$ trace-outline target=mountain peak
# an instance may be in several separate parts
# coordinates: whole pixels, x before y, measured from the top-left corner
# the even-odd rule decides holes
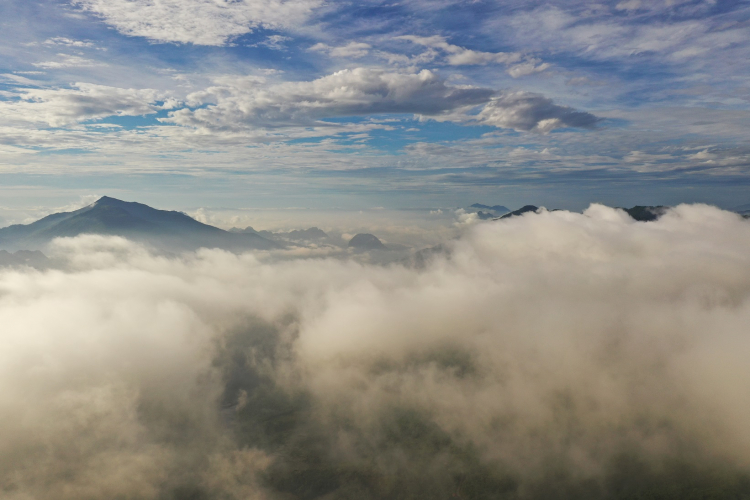
[[[386,250],[387,248],[376,236],[368,233],[358,233],[350,241],[348,245],[351,248],[359,250]]]
[[[536,212],[538,209],[538,207],[531,205],[526,205],[519,209],[502,216],[500,219],[504,219],[508,218],[522,215],[529,212]]]
[[[116,199],[108,196],[101,196],[95,203],[94,201],[94,205],[98,205],[115,204],[126,203],[121,200]]]
[[[19,225],[0,229],[0,248],[13,250],[42,248],[56,237],[72,237],[85,234],[117,235],[147,244],[158,249],[172,251],[192,250],[203,247],[235,250],[279,248],[279,245],[256,234],[235,234],[200,222],[181,212],[156,209],[141,203],[123,201],[105,195],[91,205],[75,211],[53,214],[29,225]]]

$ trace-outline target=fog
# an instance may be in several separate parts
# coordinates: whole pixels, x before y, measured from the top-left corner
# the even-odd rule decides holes
[[[0,278],[0,497],[11,500],[62,499],[480,499],[742,498],[750,494],[750,362],[750,221],[705,205],[680,205],[655,222],[636,222],[618,210],[594,204],[582,214],[560,211],[475,223],[418,269],[407,264],[371,265],[344,259],[318,258],[276,260],[209,249],[178,257],[158,256],[124,239],[92,236],[56,240],[49,254],[64,266],[54,270],[3,269]]]

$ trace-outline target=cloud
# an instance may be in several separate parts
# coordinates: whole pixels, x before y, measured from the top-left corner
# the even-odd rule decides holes
[[[170,112],[169,117],[161,121],[185,126],[216,130],[238,130],[244,127],[280,127],[322,125],[319,120],[327,118],[392,113],[399,114],[410,113],[443,121],[454,121],[545,133],[560,127],[593,128],[599,119],[588,113],[557,105],[541,95],[523,92],[502,92],[491,89],[464,85],[450,85],[436,73],[429,70],[414,72],[403,71],[397,72],[371,68],[343,70],[309,82],[289,82],[268,84],[265,79],[257,77],[223,77],[215,82],[219,85],[188,95],[187,104],[195,109],[185,108]],[[477,115],[469,112],[483,106]]]
[[[353,41],[343,46],[333,47],[323,43],[318,43],[312,46],[309,50],[314,51],[324,52],[328,54],[332,57],[351,58],[361,58],[366,56],[370,53],[371,45],[361,42],[353,42]]]
[[[275,50],[285,50],[286,48],[285,43],[293,39],[287,36],[279,35],[272,35],[267,37],[264,41],[256,43],[252,46],[264,46],[270,49]]]
[[[94,47],[94,43],[89,40],[78,40],[72,39],[65,37],[54,37],[48,39],[43,42],[42,41],[43,45],[52,46],[61,46],[79,48],[87,48]]]
[[[529,57],[517,52],[487,52],[471,50],[455,45],[449,44],[443,36],[436,35],[428,37],[424,37],[408,35],[396,37],[400,39],[407,40],[416,44],[442,51],[446,54],[445,61],[452,66],[503,64],[510,66],[507,72],[514,78],[520,77],[543,71],[551,66],[547,63],[543,63],[538,59]]]
[[[0,270],[0,317],[4,349],[0,350],[0,490],[6,498],[80,499],[85,498],[282,498],[306,495],[333,498],[397,498],[409,491],[435,498],[507,496],[532,500],[550,498],[550,491],[594,499],[612,498],[624,490],[647,498],[668,490],[678,499],[706,490],[728,499],[747,494],[750,440],[745,418],[750,410],[747,325],[750,320],[750,225],[735,214],[700,205],[675,207],[657,222],[637,223],[619,210],[593,204],[584,214],[557,211],[475,224],[419,270],[399,265],[383,267],[329,259],[282,261],[206,250],[177,258],[155,256],[126,240],[93,236],[58,240],[50,252],[64,268],[47,272]]]
[[[157,113],[155,102],[159,95],[156,91],[148,89],[128,89],[85,83],[77,83],[67,89],[23,89],[17,92],[17,100],[0,101],[3,121],[26,123],[45,123],[55,128],[78,122],[112,116],[136,116]]]
[[[129,36],[144,37],[156,42],[191,43],[197,45],[219,46],[227,44],[232,38],[248,33],[259,27],[271,29],[291,29],[305,23],[315,9],[323,4],[321,0],[71,0],[72,4],[96,15],[123,34]]]
[[[480,123],[505,128],[546,133],[558,128],[573,127],[588,129],[594,128],[600,119],[590,113],[579,111],[569,107],[554,104],[552,100],[541,95],[527,92],[520,91],[506,93],[490,101],[477,116],[476,120]]]
[[[214,102],[206,107],[193,110],[183,109],[171,112],[168,122],[189,126],[212,128],[233,128],[245,126],[268,127],[310,125],[323,118],[389,113],[414,113],[433,115],[461,107],[478,105],[487,102],[494,93],[491,89],[463,86],[450,86],[434,72],[423,70],[418,73],[408,72],[396,72],[367,68],[358,68],[339,71],[309,82],[286,82],[266,86],[264,80],[255,77],[243,78],[223,78],[219,85],[187,97],[192,107]]]
[[[489,22],[490,29],[495,30],[506,28],[512,30],[515,42],[536,50],[548,49],[560,53],[570,53],[587,59],[600,60],[631,60],[635,57],[648,57],[672,63],[682,63],[710,53],[716,53],[719,61],[724,57],[719,52],[736,48],[741,53],[747,39],[748,28],[740,24],[720,22],[709,16],[705,19],[696,19],[700,14],[677,16],[674,20],[664,21],[665,11],[670,6],[662,2],[648,2],[648,9],[655,10],[649,16],[635,21],[605,12],[601,14],[551,6],[514,14],[508,18],[498,19]],[[647,7],[636,0],[618,3],[618,9],[632,11]],[[700,8],[710,8],[710,2],[705,2]],[[707,59],[701,62],[706,65],[711,60]]]
[[[448,54],[446,58],[449,64],[454,65],[470,65],[494,63],[511,63],[519,61],[523,56],[518,53],[510,53],[500,52],[496,53],[476,51],[450,44],[446,41],[445,37],[437,35],[426,37],[407,35],[396,37],[413,43],[427,47],[441,50]]]
[[[106,66],[108,64],[78,56],[61,53],[57,54],[58,60],[33,63],[33,66],[46,69],[74,68],[77,67],[87,67]]]

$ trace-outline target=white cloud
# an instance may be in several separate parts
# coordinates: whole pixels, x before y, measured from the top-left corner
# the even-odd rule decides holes
[[[646,55],[677,62],[736,46],[742,47],[748,38],[748,28],[740,24],[727,23],[713,26],[712,22],[691,19],[687,20],[665,21],[661,18],[632,23],[612,15],[581,15],[553,6],[512,15],[508,18],[499,19],[488,23],[490,30],[512,29],[515,43],[537,50],[550,50],[554,52],[571,52],[587,58],[602,60],[631,58],[635,56]],[[633,10],[645,6],[635,0],[619,3],[623,9]],[[658,4],[661,9],[665,5],[659,2],[649,2],[649,8]]]
[[[358,68],[343,70],[309,82],[288,82],[266,85],[264,80],[255,77],[243,78],[226,78],[220,81],[221,85],[187,96],[191,106],[213,103],[207,107],[193,110],[185,109],[170,112],[169,123],[210,128],[233,128],[246,126],[265,127],[310,125],[320,118],[388,113],[413,113],[433,115],[463,107],[484,104],[496,92],[490,89],[465,86],[450,86],[436,74],[428,70],[418,72],[391,72],[378,69]]]
[[[426,37],[407,35],[396,37],[416,44],[431,48],[438,49],[447,53],[446,57],[449,64],[454,65],[479,65],[491,63],[513,63],[521,60],[522,55],[518,53],[512,53],[500,52],[496,53],[476,51],[450,44],[447,42],[445,37],[437,35]]]
[[[101,62],[79,56],[61,53],[57,54],[58,60],[40,62],[38,63],[33,63],[33,66],[46,69],[74,68],[77,67],[88,67],[107,66],[106,63]]]
[[[448,43],[445,37],[437,35],[426,37],[408,35],[397,37],[399,39],[407,40],[413,43],[427,47],[433,50],[429,55],[433,58],[438,56],[436,50],[441,51],[445,54],[445,60],[447,64],[455,66],[472,65],[504,64],[509,66],[508,72],[512,77],[516,78],[543,71],[551,66],[547,63],[543,63],[538,59],[529,57],[517,52],[486,52],[472,50]]]
[[[463,486],[469,469],[473,487],[495,496],[498,484],[531,500],[549,498],[549,491],[581,491],[595,483],[605,499],[634,484],[645,494],[662,491],[694,492],[692,481],[681,490],[685,472],[709,492],[742,485],[750,459],[748,333],[750,318],[750,224],[733,214],[702,205],[676,207],[655,223],[636,223],[621,211],[593,204],[585,213],[549,212],[472,225],[462,238],[446,243],[448,254],[435,253],[421,271],[398,265],[384,267],[325,259],[279,262],[209,250],[177,258],[158,257],[123,239],[91,236],[56,241],[54,255],[66,264],[65,270],[38,272],[0,269],[0,334],[4,347],[0,352],[0,484],[12,486],[10,499],[159,498],[199,497],[237,499],[274,498],[323,475],[331,498],[354,491],[388,499],[406,486],[435,487],[446,498]]]
[[[503,92],[490,89],[464,85],[452,86],[432,71],[424,70],[417,73],[404,71],[396,72],[370,68],[358,68],[350,70],[343,70],[310,82],[289,82],[268,84],[265,79],[253,76],[241,78],[225,77],[217,80],[218,85],[188,96],[187,104],[195,109],[184,108],[172,112],[164,122],[205,129],[232,131],[244,128],[281,127],[320,125],[319,119],[347,116],[359,116],[386,113],[408,113],[439,120],[481,124],[513,129],[546,133],[554,129],[564,127],[592,128],[599,119],[588,113],[557,105],[542,95],[523,92]],[[469,113],[482,106],[478,114]]]
[[[62,46],[78,48],[89,48],[94,46],[93,42],[89,40],[78,40],[72,39],[65,37],[54,37],[48,39],[43,42],[42,41],[43,45],[54,46]]]
[[[629,11],[641,9],[642,5],[642,0],[624,0],[620,2],[614,7],[618,10],[625,10]]]
[[[125,35],[144,37],[156,42],[192,43],[198,45],[224,45],[234,37],[248,33],[258,27],[277,29],[290,29],[305,23],[314,9],[323,4],[322,0],[70,0],[74,5],[93,13]]]
[[[279,35],[272,35],[267,37],[264,41],[253,44],[253,46],[264,46],[270,49],[275,50],[285,50],[286,48],[285,43],[293,39],[287,36]]]
[[[568,127],[593,128],[600,119],[587,112],[578,111],[569,107],[554,104],[552,100],[541,95],[522,91],[505,93],[489,102],[476,117],[477,121],[484,124],[519,130],[546,133],[558,128]]]
[[[150,89],[128,89],[84,83],[77,83],[67,89],[23,89],[16,93],[18,100],[0,101],[0,121],[15,123],[44,123],[54,127],[58,127],[82,121],[112,116],[135,116],[155,113],[157,108],[154,102],[158,97],[158,92]]]
[[[513,65],[508,69],[508,73],[514,78],[526,76],[543,71],[550,67],[550,63],[540,63],[536,58],[520,64]]]
[[[335,47],[322,43],[317,43],[308,50],[315,51],[324,52],[328,54],[332,57],[351,58],[355,59],[365,57],[370,53],[371,45],[361,42],[356,42],[352,41],[345,45]]]

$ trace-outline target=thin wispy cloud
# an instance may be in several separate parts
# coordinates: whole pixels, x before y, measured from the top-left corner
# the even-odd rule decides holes
[[[73,5],[93,14],[125,35],[143,37],[156,42],[189,43],[198,45],[221,46],[233,38],[250,32],[259,27],[272,28],[293,28],[305,22],[310,16],[313,10],[323,3],[319,0],[242,0],[236,1],[218,0],[169,0],[165,1],[145,0],[72,0]]]

